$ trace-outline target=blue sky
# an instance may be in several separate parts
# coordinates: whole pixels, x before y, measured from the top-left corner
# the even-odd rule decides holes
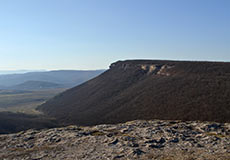
[[[0,70],[29,69],[97,69],[108,68],[109,64],[117,60],[132,59],[159,59],[192,60],[230,61],[230,0],[0,0]]]

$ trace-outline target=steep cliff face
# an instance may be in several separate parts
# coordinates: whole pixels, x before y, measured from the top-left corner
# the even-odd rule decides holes
[[[201,120],[225,122],[230,122],[230,63],[204,62],[161,61],[141,60],[130,60],[128,61],[121,61],[111,64],[110,69],[99,76],[81,85],[71,89],[57,96],[41,106],[38,109],[49,115],[57,118],[57,120],[65,124],[91,125],[107,123],[116,123],[139,119],[167,119],[190,120]]]
[[[151,63],[145,63],[143,60],[143,63],[141,63],[133,64],[128,61],[126,62],[118,61],[118,62],[111,64],[110,69],[117,68],[119,68],[125,70],[139,70],[148,75],[157,75],[155,74],[161,75],[165,75],[169,76],[171,74],[167,72],[167,71],[175,66],[172,64],[166,64],[158,63],[161,61],[157,62],[156,60],[154,64],[153,61],[151,65]]]

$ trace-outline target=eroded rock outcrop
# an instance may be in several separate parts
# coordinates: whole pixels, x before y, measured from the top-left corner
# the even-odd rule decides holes
[[[110,69],[115,68],[119,68],[124,70],[133,69],[140,70],[144,71],[147,75],[163,75],[168,76],[170,75],[169,70],[170,69],[174,67],[173,65],[168,65],[166,64],[164,65],[156,63],[157,64],[144,64],[146,63],[133,64],[127,61],[128,62],[119,61],[110,65]]]
[[[228,123],[199,122],[193,121],[184,122],[178,121],[162,121],[158,120],[146,121],[136,121],[138,120],[115,125],[99,125],[91,127],[70,126],[68,127],[51,129],[39,131],[33,130],[29,130],[25,132],[21,132],[16,134],[0,135],[0,159],[9,160],[13,159],[17,160],[38,159],[44,160],[57,159],[66,159],[70,160],[75,159],[83,159],[88,160],[95,159],[100,159],[104,160],[111,159],[121,160],[130,159],[142,159],[173,160],[189,160],[193,159],[204,160],[211,160],[215,159],[224,160],[230,159],[230,124]]]

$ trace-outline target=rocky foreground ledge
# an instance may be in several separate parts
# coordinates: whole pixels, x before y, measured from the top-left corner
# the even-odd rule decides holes
[[[230,124],[226,123],[222,124],[209,122],[195,122],[167,121],[154,120],[152,121],[138,121],[140,120],[114,125],[99,125],[91,127],[68,126],[68,127],[50,129],[38,131],[34,130],[30,130],[16,134],[0,135],[0,159],[3,160],[13,159],[18,160],[29,159],[38,160],[63,159],[67,160],[78,159],[83,159],[87,160],[92,159],[120,160],[127,159],[147,159],[170,160],[192,160],[196,159],[203,160],[230,160]]]

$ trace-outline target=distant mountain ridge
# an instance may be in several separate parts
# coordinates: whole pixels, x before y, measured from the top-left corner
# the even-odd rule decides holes
[[[92,70],[87,71],[75,70],[56,70],[56,71],[36,72],[32,72],[21,74],[14,74],[4,75],[0,75],[0,85],[2,88],[7,87],[15,86],[26,82],[29,81],[40,81],[54,83],[62,85],[67,88],[75,86],[80,84],[104,72],[104,70]]]
[[[30,72],[43,72],[47,70],[0,70],[0,75],[4,75],[15,74],[22,74]]]
[[[140,119],[157,119],[180,120],[196,120],[207,121],[230,122],[230,63],[218,62],[200,62],[178,61],[142,60],[130,60],[126,61],[121,61],[111,64],[110,69],[97,77],[78,86],[68,90],[43,104],[37,108],[50,116],[57,118],[58,121],[65,124],[90,125],[109,123],[117,123]]]

